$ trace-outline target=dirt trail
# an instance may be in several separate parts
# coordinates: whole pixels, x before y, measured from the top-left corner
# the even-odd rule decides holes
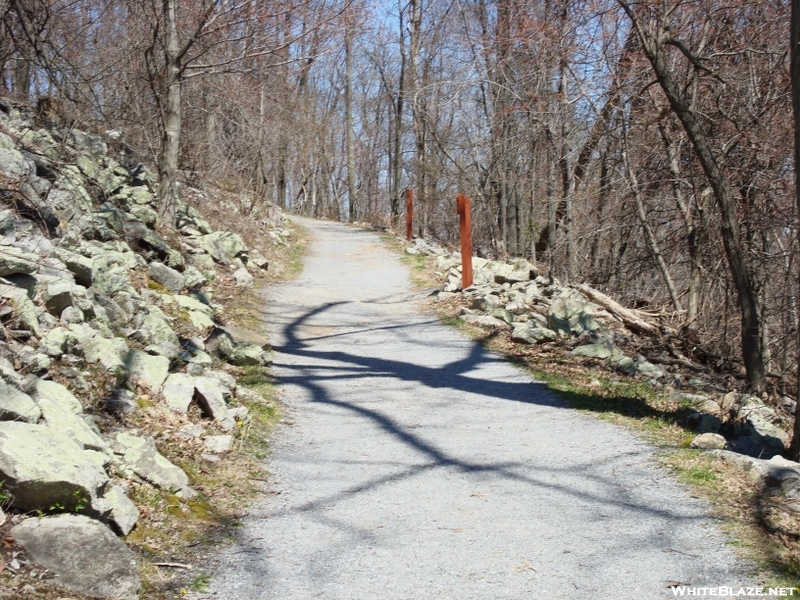
[[[302,278],[273,289],[265,310],[275,348],[274,360],[291,424],[280,427],[270,460],[273,481],[244,523],[238,544],[224,551],[208,597],[238,599],[548,599],[605,598],[638,600],[674,597],[671,581],[693,586],[745,585],[748,578],[709,516],[708,507],[653,464],[653,449],[622,429],[569,410],[541,385],[421,310],[418,296],[410,291],[407,269],[368,232],[332,223],[301,220],[313,237]]]

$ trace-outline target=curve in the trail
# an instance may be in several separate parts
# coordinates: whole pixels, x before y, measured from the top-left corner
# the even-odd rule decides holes
[[[654,449],[624,430],[565,408],[557,398],[520,371],[427,314],[408,284],[408,272],[372,233],[334,223],[301,220],[313,239],[301,279],[272,288],[264,315],[274,343],[275,369],[290,422],[277,432],[269,465],[273,480],[244,523],[238,542],[213,559],[216,569],[209,597],[239,599],[548,599],[607,598],[636,600],[675,597],[671,584],[695,587],[739,586],[750,581],[706,507],[653,462]]]

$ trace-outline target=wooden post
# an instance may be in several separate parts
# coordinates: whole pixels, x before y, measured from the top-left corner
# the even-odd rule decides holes
[[[407,240],[412,241],[413,208],[413,189],[406,189],[406,230]]]
[[[462,290],[472,285],[473,281],[472,258],[471,223],[470,208],[470,200],[466,195],[460,194],[457,197],[457,212],[460,218],[460,231],[462,266]]]

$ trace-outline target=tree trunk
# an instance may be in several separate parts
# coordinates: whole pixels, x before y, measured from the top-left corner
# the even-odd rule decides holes
[[[181,76],[182,72],[178,56],[179,49],[177,36],[175,0],[164,0],[164,9],[167,35],[165,53],[167,69],[167,97],[163,138],[159,162],[159,201],[158,226],[170,229],[174,227],[177,207],[177,183],[181,125]]]
[[[345,108],[346,148],[349,221],[353,223],[356,219],[356,192],[355,163],[353,111],[352,53],[352,24],[349,17],[346,21],[345,40]]]
[[[665,261],[655,234],[647,219],[638,179],[630,163],[628,147],[627,131],[623,128],[623,143],[622,154],[625,171],[629,182],[636,206],[638,217],[645,234],[645,238],[652,255],[655,260],[660,274],[670,296],[675,311],[680,313],[682,308],[675,285]]]
[[[791,0],[791,29],[790,54],[791,86],[794,121],[794,149],[796,197],[798,211],[797,214],[800,218],[800,0]],[[798,384],[797,397],[798,403],[795,413],[794,433],[788,454],[789,458],[796,461],[800,460],[800,359],[798,359]],[[798,347],[800,350],[800,328],[798,328]],[[800,228],[797,228],[797,234],[800,239]]]

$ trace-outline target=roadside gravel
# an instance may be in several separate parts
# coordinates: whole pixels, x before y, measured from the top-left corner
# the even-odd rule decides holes
[[[205,599],[555,599],[600,598],[636,600],[675,597],[669,585],[736,586],[750,582],[745,565],[737,561],[704,502],[695,498],[653,461],[654,449],[624,430],[568,409],[544,387],[422,310],[419,295],[410,291],[407,271],[372,233],[338,224],[298,219],[309,231],[313,241],[300,279],[272,288],[265,312],[275,350],[273,357],[288,414],[274,441],[270,461],[271,479],[260,502],[251,508],[236,543],[214,559],[215,574]]]

